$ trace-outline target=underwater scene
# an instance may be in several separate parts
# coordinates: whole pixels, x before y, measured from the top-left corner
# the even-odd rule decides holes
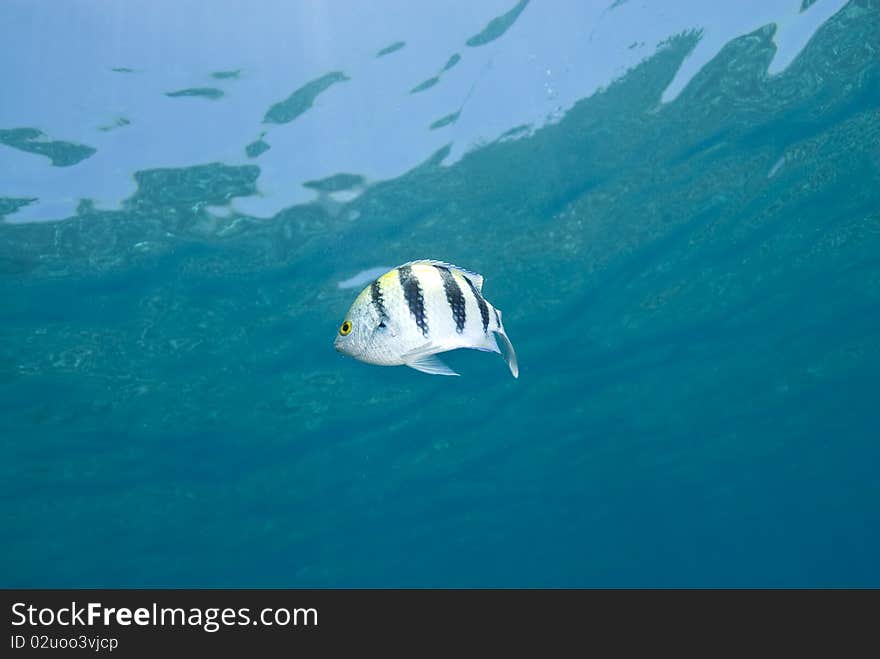
[[[362,2],[5,1],[0,8],[3,92],[0,119],[0,587],[880,587],[880,1],[780,0],[715,3],[681,0]],[[426,258],[469,270],[442,270],[470,302],[449,317],[491,330],[497,308],[519,364],[516,378],[502,355],[466,348],[442,353],[442,362],[460,378],[365,362],[334,349],[354,301],[388,270]],[[399,276],[398,304],[416,320],[416,266]],[[486,317],[476,313],[475,274],[482,275]],[[435,323],[442,300],[427,308],[427,324]]]

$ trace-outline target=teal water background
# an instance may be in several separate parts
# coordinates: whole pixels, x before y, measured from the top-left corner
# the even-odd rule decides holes
[[[823,25],[785,71],[768,76],[775,26],[769,25],[729,42],[669,104],[660,98],[702,35],[687,31],[548,125],[488,142],[448,165],[444,148],[401,176],[369,185],[353,200],[294,204],[265,219],[236,212],[217,218],[208,209],[258,192],[261,146],[250,164],[200,163],[134,172],[135,190],[117,210],[100,210],[84,199],[73,216],[57,222],[12,223],[28,197],[9,195],[0,203],[0,366],[0,586],[75,586],[880,586],[880,404],[880,7],[864,0],[852,2]],[[448,362],[464,377],[445,378],[357,363],[333,352],[334,332],[358,289],[339,289],[338,281],[377,265],[393,265],[416,258],[441,258],[485,274],[484,294],[501,310],[519,357],[521,377],[514,381],[500,358],[476,352],[450,354]],[[86,151],[9,125],[0,134],[4,145],[48,155],[56,166],[76,166]],[[267,110],[266,125],[308,116],[319,93],[344,80],[331,72]],[[310,186],[322,193],[358,187],[361,177],[344,172]],[[181,100],[224,103],[205,87],[167,91],[201,98]],[[395,43],[376,49],[384,62],[414,46]],[[460,65],[451,59],[440,76],[452,76]],[[239,74],[219,69],[217,82]]]

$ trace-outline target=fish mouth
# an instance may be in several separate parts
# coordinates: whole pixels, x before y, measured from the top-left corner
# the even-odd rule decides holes
[[[338,335],[334,341],[334,349],[339,353],[346,356],[352,356],[352,353]]]

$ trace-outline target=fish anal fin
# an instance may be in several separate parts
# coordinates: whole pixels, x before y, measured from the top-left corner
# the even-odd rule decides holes
[[[434,375],[458,376],[459,374],[454,371],[441,361],[436,354],[429,354],[427,355],[417,356],[405,362],[405,365],[422,372]]]

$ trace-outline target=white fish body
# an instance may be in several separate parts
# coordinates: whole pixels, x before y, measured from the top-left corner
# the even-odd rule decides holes
[[[379,365],[406,365],[429,374],[458,375],[435,356],[439,353],[461,348],[468,348],[503,354],[514,377],[518,377],[518,368],[515,352],[503,327],[502,314],[482,297],[483,276],[441,261],[421,260],[407,263],[392,269],[379,277],[362,291],[351,306],[340,328],[334,344],[337,351],[364,362]],[[505,348],[504,353],[499,349],[496,336]]]

